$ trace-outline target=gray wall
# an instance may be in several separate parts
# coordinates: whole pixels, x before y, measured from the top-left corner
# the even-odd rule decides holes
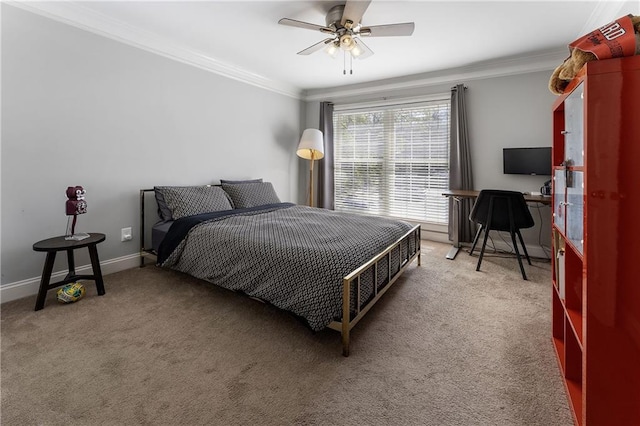
[[[488,78],[465,81],[461,80],[467,87],[468,114],[470,134],[473,174],[475,189],[507,189],[525,192],[538,190],[549,177],[506,175],[502,173],[502,149],[508,147],[551,146],[551,105],[557,97],[550,93],[547,86],[552,69],[547,72],[537,72],[504,77]],[[449,93],[453,83],[379,93],[375,97],[359,96],[340,96],[335,88],[326,90],[331,94],[327,99],[337,104],[348,104],[360,101],[376,100],[384,96],[390,98],[398,98],[445,93]],[[527,244],[550,246],[550,207],[543,207],[531,210],[537,227],[522,232]],[[307,102],[305,117],[308,126],[317,126],[319,102]],[[323,94],[321,90],[314,90],[310,94],[316,99]],[[362,88],[364,84],[353,87]],[[345,87],[345,92],[351,88]]]
[[[318,126],[318,101],[303,102],[235,81],[18,9],[2,3],[2,74],[1,243],[2,285],[40,276],[44,255],[31,250],[34,241],[64,233],[67,219],[64,212],[66,186],[84,185],[90,212],[79,217],[78,231],[107,233],[107,241],[99,246],[102,261],[134,254],[138,246],[138,189],[162,184],[181,185],[215,183],[221,178],[262,177],[272,182],[283,201],[305,202],[308,164],[294,156],[301,129]],[[468,97],[475,189],[495,188],[537,191],[546,178],[502,175],[502,147],[550,146],[551,130],[550,106],[555,98],[546,88],[550,71],[466,81]],[[325,98],[338,103],[352,103],[357,100],[448,93],[452,84],[439,84],[369,96]],[[549,208],[542,208],[543,224],[524,234],[529,243],[549,245]],[[120,243],[120,228],[133,226],[134,241]],[[84,253],[77,260],[78,266],[89,262]],[[63,270],[67,264],[62,258],[54,270]]]
[[[138,190],[156,185],[186,185],[216,183],[221,178],[245,178],[260,177],[272,182],[282,201],[298,202],[299,162],[295,152],[301,129],[303,105],[300,101],[207,72],[7,5],[2,3],[2,93],[1,236],[2,284],[39,277],[45,256],[32,251],[32,244],[41,239],[64,234],[67,220],[64,210],[66,186],[83,185],[87,191],[88,213],[78,217],[77,231],[106,233],[108,239],[98,247],[102,261],[136,253],[138,246]],[[133,226],[134,242],[120,242],[120,228]],[[76,259],[76,265],[88,264],[88,257],[83,254]],[[65,255],[56,266],[56,271],[66,268]]]

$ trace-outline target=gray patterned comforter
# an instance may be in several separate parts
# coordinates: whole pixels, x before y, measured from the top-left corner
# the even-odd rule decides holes
[[[342,278],[396,241],[412,228],[410,224],[402,221],[342,213],[321,209],[287,204],[208,220],[194,226],[161,264],[231,290],[240,291],[265,301],[305,319],[311,329],[315,331],[325,328],[331,321],[341,318]]]

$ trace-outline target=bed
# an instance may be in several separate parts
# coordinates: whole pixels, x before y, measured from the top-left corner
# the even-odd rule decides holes
[[[414,260],[420,265],[420,226],[397,220],[344,213],[280,202],[270,182],[244,181],[194,187],[157,187],[140,190],[141,234],[141,268],[145,263],[145,259],[150,257],[161,267],[170,268],[271,304],[298,317],[313,331],[329,328],[342,332],[342,355],[349,356],[350,331],[364,316]],[[145,207],[149,193],[154,193],[159,218],[147,232],[148,212]]]

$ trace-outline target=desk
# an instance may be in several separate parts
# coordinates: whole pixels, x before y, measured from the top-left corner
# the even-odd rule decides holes
[[[33,246],[33,250],[47,253],[46,259],[35,307],[36,312],[44,307],[46,295],[48,290],[79,280],[94,280],[96,285],[98,295],[105,295],[105,290],[96,245],[105,240],[105,235],[101,233],[91,233],[89,237],[83,240],[78,241],[72,240],[66,240],[64,236],[51,238],[37,242]],[[74,250],[87,246],[90,256],[93,273],[92,275],[77,275],[75,271]],[[54,283],[50,283],[52,273],[57,251],[67,251],[68,267],[69,271],[64,280]]]
[[[473,199],[477,198],[480,191],[470,190],[449,190],[442,193],[443,196],[452,197],[454,201],[453,206],[454,211],[453,218],[454,216],[453,231],[453,246],[449,251],[446,256],[447,259],[453,260],[461,247],[459,239],[459,229],[460,225],[458,222],[458,214],[459,204],[461,200],[466,198]],[[535,202],[547,205],[551,205],[551,197],[547,196],[533,195],[524,195],[525,201],[528,202]]]

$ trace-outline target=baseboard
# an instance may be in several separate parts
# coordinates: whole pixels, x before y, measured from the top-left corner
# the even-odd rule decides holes
[[[38,293],[41,277],[35,277],[7,284],[0,287],[0,303],[3,303],[18,299],[35,295]],[[100,262],[102,274],[106,275],[117,272],[136,267],[140,265],[140,255],[137,253]],[[90,263],[76,268],[76,274],[91,274],[92,269]],[[61,280],[67,275],[68,271],[64,270],[52,274],[51,281],[54,282]]]
[[[537,245],[526,243],[527,251],[530,257],[542,259],[550,259],[550,249]],[[497,241],[494,237],[493,246],[489,240],[485,251],[488,254],[494,252],[494,248],[499,251],[511,253],[515,253],[511,244],[508,243],[499,239]],[[479,253],[482,242],[480,239],[474,251],[474,256]],[[470,251],[471,243],[463,243],[464,248]],[[525,255],[524,254],[520,245],[518,242],[518,247],[521,255]]]
[[[0,287],[0,303],[3,303],[22,298],[36,295],[38,291],[41,277],[35,277],[7,284]],[[100,263],[103,275],[114,273],[133,268],[138,267],[140,263],[140,254],[133,254],[107,260]],[[538,245],[529,245],[528,243],[527,248],[530,256],[545,259],[549,258],[549,249],[544,249]],[[447,243],[446,234],[436,232],[422,231],[422,238],[428,240]],[[494,240],[495,249],[505,251],[512,252],[511,245],[501,240]],[[62,279],[66,276],[67,270],[52,274],[51,281],[57,281]],[[76,268],[76,272],[79,274],[86,272],[91,274],[91,265],[87,264]],[[488,244],[487,250],[491,251],[493,247]],[[464,246],[470,245],[465,243]]]
[[[453,244],[448,238],[448,234],[446,233],[422,229],[421,234],[421,239],[432,241]],[[531,257],[545,259],[549,259],[550,253],[550,249],[539,245],[526,242],[527,251]],[[494,251],[494,246],[496,250],[508,252],[513,252],[512,245],[504,241],[498,237],[493,237],[493,246],[490,240],[488,241],[486,251],[488,253]],[[470,249],[472,243],[461,243],[463,247]],[[482,238],[481,238],[474,253],[479,252],[479,248],[482,243]],[[520,244],[518,244],[519,250],[521,250]],[[506,238],[510,238],[508,233]]]
[[[432,241],[436,242],[447,243],[449,242],[447,233],[444,233],[440,232],[421,229],[421,239],[426,240]]]

